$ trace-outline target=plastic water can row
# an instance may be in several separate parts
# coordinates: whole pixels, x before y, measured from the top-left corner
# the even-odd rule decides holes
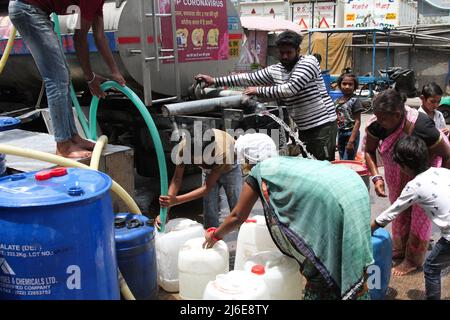
[[[155,241],[158,279],[158,283],[166,292],[179,292],[178,260],[179,250],[188,240],[200,237],[204,237],[204,232],[203,225],[195,221],[184,218],[176,218],[178,219],[169,220],[164,233],[156,232]]]

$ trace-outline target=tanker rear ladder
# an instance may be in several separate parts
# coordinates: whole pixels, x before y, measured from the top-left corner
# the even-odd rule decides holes
[[[174,101],[179,101],[181,98],[181,89],[179,63],[178,50],[178,46],[176,36],[176,24],[175,1],[171,1],[171,13],[160,13],[158,4],[156,0],[151,0],[151,13],[147,12],[145,4],[150,2],[147,0],[140,0],[139,12],[140,20],[140,37],[142,46],[142,50],[133,50],[133,53],[141,53],[142,59],[143,81],[144,97],[145,105],[150,106],[157,103],[164,103]],[[175,73],[176,96],[156,100],[152,100],[152,91],[150,62],[155,62],[157,72],[160,72],[160,61],[165,60],[171,60],[175,60],[173,64]],[[171,17],[173,48],[174,49],[160,48],[158,43],[161,33],[158,27],[161,25],[157,22],[164,17]],[[153,43],[155,56],[149,56],[150,49],[147,40],[150,35],[148,32],[149,28],[146,28],[148,20],[148,18],[152,18],[153,22],[154,39]],[[166,56],[161,54],[172,52],[172,55]]]

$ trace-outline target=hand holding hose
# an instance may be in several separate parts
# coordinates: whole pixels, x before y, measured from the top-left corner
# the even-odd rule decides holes
[[[107,81],[107,79],[101,76],[94,73],[91,79],[87,81],[91,94],[99,98],[105,98],[106,96],[106,94],[100,87],[103,82]]]
[[[161,219],[159,214],[155,219],[154,222],[154,226],[158,229],[156,230],[161,230]],[[166,216],[166,222],[165,220],[166,224],[169,220],[169,215],[168,212]]]
[[[126,81],[120,72],[115,73],[111,74],[111,80],[116,81],[120,86],[124,87],[126,85]]]

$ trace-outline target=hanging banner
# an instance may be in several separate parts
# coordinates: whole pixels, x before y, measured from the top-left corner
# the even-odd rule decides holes
[[[301,28],[306,30],[307,29],[312,28],[312,7],[311,3],[294,3],[293,6],[293,17],[292,21],[298,24]]]
[[[374,23],[372,15],[372,9],[373,5],[372,0],[368,1],[364,0],[349,0],[345,4],[344,27],[373,27]]]
[[[392,28],[399,25],[399,15],[398,17],[399,9],[399,3],[395,1],[387,0],[375,0],[374,7],[373,16],[374,14],[374,20],[377,26],[383,27],[387,27]]]
[[[262,31],[250,30],[247,40],[247,45],[249,50],[255,58],[254,64],[255,63],[262,67],[266,67],[267,54],[268,42],[268,35],[266,31]]]
[[[229,49],[228,19],[227,14],[226,0],[205,1],[195,0],[175,0],[176,20],[176,36],[178,47],[179,61],[180,63],[196,61],[219,60],[223,60],[228,59]],[[173,48],[172,30],[170,17],[161,18],[162,40],[162,44],[164,48]],[[160,0],[160,13],[170,13],[170,0]],[[171,63],[169,60],[164,63]]]
[[[333,28],[335,23],[334,21],[335,13],[335,3],[333,2],[321,2],[317,3],[318,2],[314,3],[314,18],[315,16],[314,27],[317,28]]]

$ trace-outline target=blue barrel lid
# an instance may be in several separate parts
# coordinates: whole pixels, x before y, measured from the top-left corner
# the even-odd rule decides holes
[[[378,228],[377,231],[376,229],[372,235],[372,243],[378,243],[386,241],[391,241],[390,233],[386,230],[383,228]]]
[[[19,119],[11,117],[0,117],[0,132],[10,130],[18,127],[19,126],[21,121]]]
[[[78,202],[98,197],[107,192],[111,189],[112,182],[111,178],[105,174],[94,170],[73,168],[57,168],[43,171],[12,175],[0,178],[0,207],[14,208],[33,207],[51,206],[61,204],[65,204]]]
[[[153,240],[155,235],[153,226],[150,219],[143,215],[139,215],[130,213],[120,213],[115,216],[115,234],[116,250],[121,250],[128,249],[139,246],[144,245]]]

